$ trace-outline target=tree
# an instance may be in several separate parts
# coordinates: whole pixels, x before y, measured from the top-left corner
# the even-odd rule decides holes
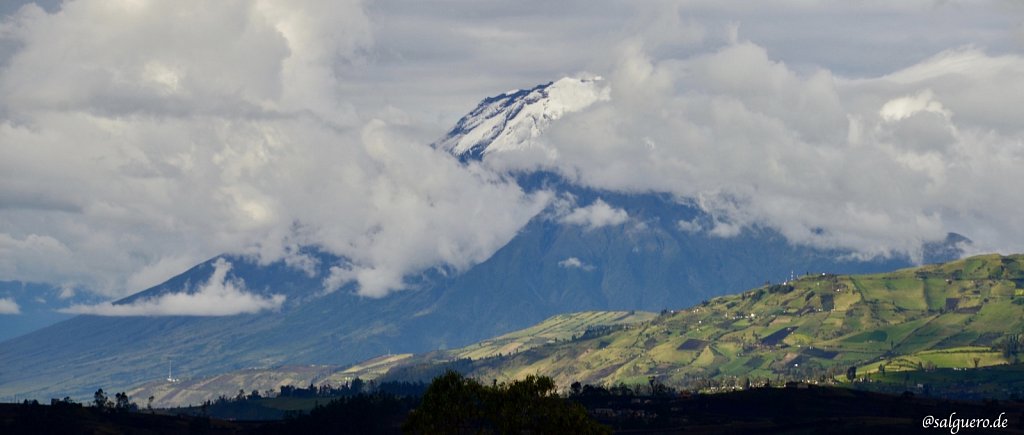
[[[1006,336],[998,346],[1002,353],[1003,357],[1008,359],[1013,358],[1015,363],[1020,352],[1021,344],[1021,334],[1011,334]]]
[[[489,386],[484,386],[474,379],[467,378],[454,371],[448,371],[433,380],[423,397],[421,405],[410,414],[403,427],[406,431],[417,433],[609,433],[608,429],[592,420],[580,404],[565,400],[558,396],[555,383],[550,377],[530,375],[521,380]]]
[[[849,381],[853,381],[856,377],[856,368],[855,366],[851,366],[847,369],[846,373],[846,377]]]
[[[136,411],[138,406],[131,402],[129,395],[125,392],[121,392],[115,394],[115,400],[114,409],[119,412]]]
[[[147,409],[151,414],[154,413],[152,405],[155,398],[155,397],[151,395],[151,396],[148,397],[147,404]]]
[[[610,389],[611,395],[624,396],[630,396],[634,394],[633,390],[630,389],[624,382],[620,382],[620,383]]]
[[[408,431],[424,433],[450,433],[471,432],[473,427],[481,425],[484,396],[484,387],[474,379],[466,378],[456,372],[449,370],[433,380],[424,395],[420,406],[410,414],[404,428]]]
[[[93,403],[96,408],[101,409],[105,409],[110,406],[110,402],[105,392],[100,387],[94,394],[94,398]]]
[[[364,381],[358,377],[352,380],[349,386],[350,389],[353,394],[357,394],[362,392],[365,385]]]
[[[581,397],[605,397],[610,395],[610,392],[606,388],[599,386],[595,386],[588,384],[582,386]]]
[[[577,381],[572,383],[570,387],[571,395],[571,396],[575,397],[580,395],[581,394],[582,386],[580,382]]]

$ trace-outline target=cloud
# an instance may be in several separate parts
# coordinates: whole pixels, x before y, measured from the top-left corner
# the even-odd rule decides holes
[[[465,168],[418,137],[403,110],[357,109],[348,77],[359,74],[375,39],[362,3],[357,1],[307,1],[281,6],[272,2],[176,2],[174,6],[146,2],[126,4],[81,0],[47,13],[31,3],[3,22],[0,37],[17,45],[0,74],[0,142],[5,156],[0,165],[0,198],[17,198],[0,206],[0,273],[8,279],[68,283],[116,298],[154,285],[206,258],[223,253],[250,254],[265,263],[281,260],[310,274],[309,260],[296,255],[299,246],[314,246],[347,259],[343,266],[361,294],[377,297],[405,287],[404,276],[441,264],[462,270],[489,257],[546,205],[546,193],[526,195],[519,187],[479,168]]]
[[[734,237],[738,235],[742,232],[743,227],[737,224],[716,220],[713,227],[709,230],[709,234],[717,237],[726,238]]]
[[[940,102],[936,101],[934,93],[927,89],[914,96],[907,96],[896,98],[885,103],[882,107],[879,113],[883,120],[891,122],[896,122],[922,112],[937,114],[947,119],[953,115],[944,108]]]
[[[11,298],[0,298],[0,315],[16,315],[21,313],[20,308],[16,301]]]
[[[689,233],[698,233],[702,231],[703,227],[697,218],[690,220],[681,220],[677,221],[677,226],[681,231]]]
[[[720,223],[776,226],[793,242],[848,247],[872,254],[908,251],[951,230],[965,233],[986,249],[1020,250],[1019,205],[1006,199],[1003,186],[1020,184],[1020,115],[1020,59],[1020,18],[1005,2],[942,3],[926,0],[863,4],[836,1],[759,4],[714,1],[596,2],[588,1],[502,3],[455,1],[442,8],[408,0],[379,1],[225,2],[183,1],[170,3],[79,0],[44,9],[30,3],[20,8],[4,3],[0,37],[0,277],[46,282],[118,297],[149,287],[204,259],[226,252],[251,254],[263,262],[284,259],[299,270],[314,270],[294,253],[309,244],[349,259],[323,278],[328,289],[354,282],[361,294],[378,296],[405,287],[404,276],[436,265],[464,269],[492,255],[552,199],[545,193],[529,195],[483,166],[463,167],[428,147],[484,97],[588,70],[608,78],[613,98],[559,119],[543,139],[559,153],[524,157],[510,165],[555,168],[584,183],[613,190],[673,192],[702,206]]]
[[[612,226],[621,224],[627,221],[629,217],[627,211],[612,207],[600,199],[596,199],[590,206],[576,208],[560,218],[560,222],[576,225],[584,226],[591,230],[607,226]]]
[[[76,295],[76,290],[72,285],[68,284],[64,284],[59,287],[59,291],[58,295],[57,295],[59,299],[64,300],[72,298]]]
[[[594,266],[582,262],[579,258],[575,257],[569,257],[565,259],[558,262],[559,267],[570,269],[580,269],[586,271],[590,271],[594,270]]]
[[[799,71],[771,57],[765,47],[743,40],[689,56],[660,58],[640,43],[621,46],[617,68],[611,73],[612,101],[597,104],[554,125],[546,138],[556,151],[522,166],[553,168],[587,185],[624,192],[645,191],[668,192],[695,203],[714,217],[710,234],[731,238],[748,226],[766,226],[780,230],[791,242],[821,247],[850,249],[867,256],[904,254],[920,260],[922,242],[942,240],[949,231],[968,235],[978,249],[1007,252],[1024,250],[1024,225],[1011,217],[1024,213],[1024,204],[995,198],[1007,186],[1024,182],[1024,176],[1014,168],[1024,164],[1024,129],[1005,118],[1006,108],[1024,106],[1024,58],[1014,55],[991,55],[971,47],[943,51],[924,61],[874,78],[845,78],[825,69]],[[486,158],[500,161],[506,157],[494,154]]]
[[[276,294],[262,296],[247,292],[243,281],[229,279],[227,275],[232,267],[231,263],[219,257],[214,264],[214,271],[207,283],[192,291],[186,291],[166,294],[121,304],[107,302],[94,305],[75,305],[58,311],[62,313],[107,316],[228,316],[242,314],[253,314],[261,311],[280,309],[286,299],[285,295]]]

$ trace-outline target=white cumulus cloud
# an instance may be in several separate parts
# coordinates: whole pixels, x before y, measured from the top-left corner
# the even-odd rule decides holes
[[[280,260],[311,274],[310,263],[293,255],[298,246],[315,246],[349,260],[343,266],[361,294],[377,297],[405,287],[404,276],[441,264],[462,270],[492,255],[547,203],[545,194],[525,195],[518,186],[479,169],[462,167],[451,157],[415,137],[407,114],[399,108],[360,110],[352,102],[361,85],[354,88],[344,78],[360,74],[374,40],[363,4],[358,1],[244,2],[115,2],[84,0],[65,3],[50,12],[29,3],[0,23],[0,39],[16,50],[4,59],[0,77],[0,272],[6,279],[74,284],[111,297],[123,296],[159,283],[206,258],[225,253],[249,254],[264,262]]]
[[[1006,117],[1024,104],[1024,57],[1012,54],[990,55],[977,48],[956,48],[878,77],[847,78],[826,69],[801,70],[773,58],[763,46],[741,39],[690,55],[672,56],[633,40],[619,47],[617,69],[611,75],[612,98],[554,124],[547,139],[557,152],[521,167],[549,167],[590,186],[625,192],[648,191],[667,192],[700,206],[713,217],[712,235],[731,238],[752,225],[776,228],[793,243],[853,250],[865,256],[904,254],[919,260],[922,242],[943,240],[947,232],[958,232],[974,240],[976,250],[1011,252],[1024,250],[1024,223],[1012,217],[1024,214],[1024,203],[999,198],[1007,187],[1023,183],[1024,129]],[[694,230],[692,223],[682,223],[679,229]],[[495,153],[486,159],[501,160],[504,156]],[[583,211],[573,217],[583,223]]]
[[[107,302],[93,305],[76,305],[59,310],[64,313],[109,316],[228,316],[242,314],[251,314],[266,310],[278,310],[286,300],[285,295],[275,294],[263,296],[247,292],[243,281],[230,279],[227,275],[232,267],[231,263],[219,257],[214,264],[214,270],[208,282],[191,292],[187,291],[165,294],[121,304]]]
[[[576,225],[584,226],[591,230],[607,226],[612,226],[621,224],[627,221],[629,217],[625,210],[613,207],[600,199],[596,199],[591,205],[576,208],[560,218],[560,222]]]
[[[51,283],[118,297],[152,286],[198,262],[223,253],[249,253],[264,262],[282,259],[309,273],[310,262],[292,256],[298,246],[311,245],[349,259],[324,280],[328,288],[354,282],[362,294],[378,296],[405,287],[405,275],[442,264],[464,270],[498,250],[551,199],[531,194],[477,166],[461,167],[448,156],[427,147],[485,96],[547,82],[583,70],[606,77],[612,98],[558,119],[540,140],[558,152],[522,157],[505,167],[553,168],[582,183],[615,190],[670,192],[699,204],[714,217],[704,230],[726,236],[753,224],[775,227],[795,243],[849,247],[868,254],[908,251],[951,230],[964,233],[989,250],[1024,250],[1020,202],[1008,199],[1005,186],[1021,185],[1021,6],[997,0],[970,3],[917,0],[900,2],[794,1],[756,3],[719,1],[597,2],[589,0],[501,2],[454,1],[441,9],[411,0],[363,1],[51,1],[45,9],[26,0],[0,3],[0,218],[0,275],[7,279]]]
[[[20,314],[20,307],[14,299],[10,298],[0,298],[0,315],[15,315]]]
[[[703,227],[697,218],[690,220],[681,220],[677,221],[677,226],[681,231],[689,233],[698,233],[702,231]]]
[[[583,261],[576,257],[569,257],[565,259],[558,262],[558,265],[563,268],[570,269],[581,269],[585,271],[589,271],[594,270],[594,266],[583,262]]]

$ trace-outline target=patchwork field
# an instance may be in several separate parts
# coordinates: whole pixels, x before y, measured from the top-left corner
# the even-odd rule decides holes
[[[575,382],[605,385],[646,385],[653,380],[666,385],[715,391],[731,389],[744,384],[793,380],[812,382],[847,382],[846,373],[853,366],[859,379],[895,379],[905,373],[958,373],[978,368],[1008,366],[1017,362],[1024,324],[1024,256],[985,255],[953,262],[872,275],[842,276],[819,272],[781,283],[771,284],[735,295],[716,298],[690,308],[660,312],[587,312],[558,315],[532,327],[459,348],[418,355],[387,355],[348,367],[285,369],[278,375],[242,372],[181,385],[156,383],[135,391],[134,396],[153,394],[160,400],[188,400],[237,393],[239,384],[271,388],[290,382],[295,385],[343,384],[357,377],[364,379],[425,381],[449,367],[486,381],[507,381],[538,373],[552,377],[563,389]]]
[[[552,376],[563,386],[575,382],[599,384],[647,384],[652,378],[667,385],[691,385],[695,379],[706,379],[719,386],[751,379],[835,380],[843,382],[850,366],[865,376],[879,371],[879,364],[888,367],[890,373],[903,370],[970,369],[1012,364],[1018,356],[1001,351],[1008,340],[1019,340],[1024,327],[1024,256],[987,255],[949,263],[863,276],[839,276],[826,273],[807,274],[792,281],[768,285],[739,294],[717,298],[687,309],[663,312],[654,319],[598,334],[585,334],[570,340],[551,342],[524,352],[474,359],[468,367],[473,375],[483,379],[509,380],[536,372]]]

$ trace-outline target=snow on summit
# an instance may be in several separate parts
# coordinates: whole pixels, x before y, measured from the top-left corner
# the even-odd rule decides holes
[[[550,123],[568,113],[579,111],[599,101],[610,100],[610,89],[602,83],[601,77],[585,78],[565,78],[529,89],[513,90],[500,95],[484,99],[478,107],[457,122],[455,127],[434,146],[448,151],[464,160],[481,157],[488,153],[527,148],[536,145],[535,141]]]

